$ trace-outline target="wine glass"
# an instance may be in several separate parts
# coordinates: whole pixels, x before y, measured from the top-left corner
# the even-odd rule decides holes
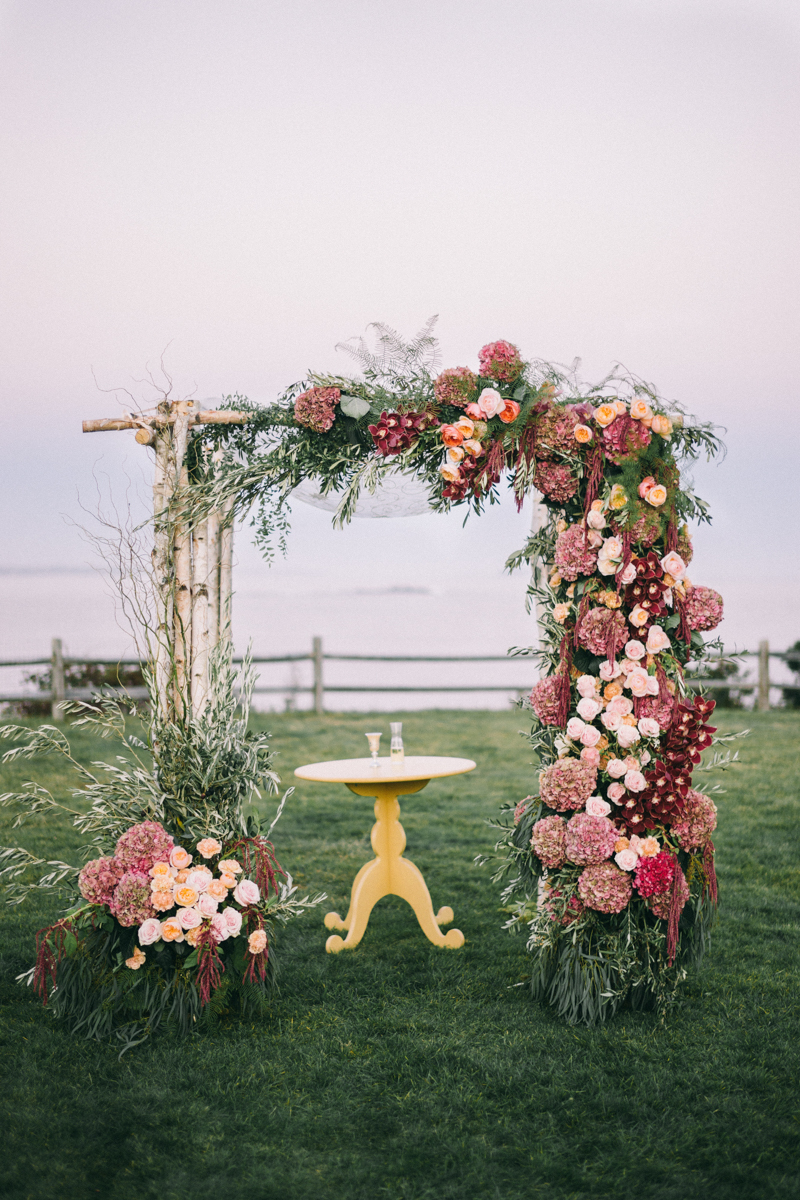
[[[379,768],[378,754],[379,755],[380,740],[382,735],[381,732],[369,732],[365,734],[367,739],[372,758],[372,767]]]

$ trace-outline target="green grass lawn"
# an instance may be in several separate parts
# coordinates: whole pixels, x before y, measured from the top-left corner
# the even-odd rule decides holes
[[[34,931],[57,913],[40,901],[2,912],[3,1167],[0,1194],[18,1200],[101,1196],[110,1200],[234,1200],[520,1198],[784,1198],[800,1196],[798,930],[800,911],[798,764],[800,713],[724,714],[719,723],[728,730],[751,724],[754,734],[741,746],[745,763],[724,775],[717,838],[722,910],[710,958],[692,975],[664,1026],[650,1015],[624,1013],[599,1030],[567,1027],[529,999],[524,939],[502,932],[497,891],[472,859],[494,842],[485,820],[532,790],[534,779],[520,713],[402,713],[407,751],[472,756],[479,764],[473,775],[438,781],[402,801],[409,856],[424,872],[436,908],[449,903],[467,940],[461,951],[436,950],[425,939],[407,905],[389,897],[376,906],[362,944],[350,954],[326,955],[322,916],[330,907],[345,913],[353,874],[370,855],[371,802],[337,786],[300,784],[277,831],[278,856],[304,888],[326,890],[331,900],[281,935],[281,985],[268,1018],[256,1024],[232,1023],[184,1042],[165,1034],[118,1059],[118,1049],[68,1037],[14,977],[31,963]],[[364,754],[364,729],[387,728],[390,716],[286,714],[258,720],[272,728],[285,782],[300,763]],[[68,827],[43,822],[2,837],[66,858],[76,843]],[[64,794],[69,780],[45,759],[3,770],[3,790],[32,775]],[[73,743],[87,760],[110,753],[110,747],[77,730]]]

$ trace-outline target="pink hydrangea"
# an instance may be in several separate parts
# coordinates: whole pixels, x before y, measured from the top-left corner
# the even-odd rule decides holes
[[[538,820],[533,827],[531,845],[544,867],[557,868],[564,864],[566,857],[565,844],[566,824],[559,816],[551,815]]]
[[[578,879],[578,893],[587,907],[605,913],[616,913],[622,911],[629,903],[632,893],[632,885],[628,874],[609,861],[587,866]]]
[[[630,536],[632,544],[646,548],[652,546],[659,537],[661,530],[661,522],[659,513],[655,510],[651,509],[636,520],[630,527]],[[625,532],[624,528],[614,524],[614,532],[620,537]]]
[[[136,871],[146,874],[157,861],[168,861],[174,845],[173,839],[166,831],[160,823],[149,820],[133,826],[120,837],[115,847],[115,856],[126,871]]]
[[[543,495],[558,503],[564,503],[574,496],[578,487],[578,480],[566,464],[547,461],[537,461],[533,483]]]
[[[597,778],[597,770],[595,766],[575,758],[564,758],[558,760],[543,770],[540,776],[540,795],[543,802],[550,808],[559,812],[580,809],[595,789]]]
[[[600,863],[610,858],[614,851],[614,846],[618,836],[612,823],[606,816],[594,816],[587,813],[577,813],[568,821],[566,829],[566,856],[570,861],[579,865],[588,865]]]
[[[654,894],[645,901],[649,909],[659,918],[665,921],[669,920],[670,910],[672,903],[672,889],[670,885],[670,892]],[[690,890],[683,871],[678,867],[678,909],[680,914],[689,898]]]
[[[685,611],[688,624],[692,630],[707,631],[716,628],[723,619],[723,599],[720,594],[711,588],[701,586],[692,588],[687,597]]]
[[[146,920],[155,916],[155,910],[151,902],[152,895],[149,876],[137,871],[127,871],[121,878],[112,897],[111,910],[121,925],[128,927],[141,924]]]
[[[622,647],[627,639],[627,625],[621,610],[612,610],[605,607],[597,607],[588,611],[581,620],[577,633],[579,643],[592,653],[599,656],[607,656],[613,644],[615,650]]]
[[[561,682],[556,676],[548,676],[537,682],[533,687],[529,697],[532,708],[543,724],[550,725],[559,725]]]
[[[481,376],[501,382],[511,383],[519,377],[524,367],[524,363],[517,348],[507,341],[500,340],[483,346],[479,353],[479,368]]]
[[[298,423],[318,432],[327,432],[334,423],[335,415],[335,406],[339,403],[341,394],[339,388],[329,387],[313,387],[296,398],[294,409],[294,417]]]
[[[473,399],[477,388],[477,376],[465,366],[445,369],[437,378],[434,383],[434,395],[439,404],[463,407]]]
[[[555,546],[555,564],[562,578],[568,581],[575,581],[580,575],[587,576],[593,574],[597,564],[597,551],[588,543],[586,529],[580,524],[574,524],[559,534]]]
[[[626,413],[618,416],[602,431],[603,447],[607,456],[612,462],[619,463],[625,458],[630,456],[649,445],[651,438],[650,430],[640,421],[634,420]]]
[[[668,694],[668,699],[663,699],[658,696],[649,696],[638,699],[637,712],[638,718],[647,718],[654,719],[658,724],[662,732],[668,728],[672,720],[675,704],[674,698]]]
[[[662,850],[655,857],[641,857],[635,873],[634,882],[637,890],[641,896],[646,897],[666,893],[670,888],[675,870],[678,866],[677,861],[668,851]]]
[[[682,849],[687,851],[703,847],[717,827],[717,807],[710,798],[699,792],[691,790],[687,796],[681,815],[672,823],[672,830]]]
[[[114,857],[102,857],[86,863],[79,874],[78,885],[82,896],[91,903],[110,905],[115,890],[124,872],[124,866]]]
[[[581,423],[580,418],[569,408],[553,405],[540,415],[536,423],[536,456],[541,459],[547,459],[554,451],[573,456],[579,449],[574,434],[576,426]]]

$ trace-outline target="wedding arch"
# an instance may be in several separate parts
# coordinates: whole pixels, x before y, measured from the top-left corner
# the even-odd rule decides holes
[[[432,319],[410,343],[383,325],[373,326],[374,341],[346,345],[362,368],[354,377],[311,372],[268,407],[231,395],[212,413],[166,399],[153,411],[84,423],[86,432],[136,427],[136,439],[155,450],[153,563],[156,609],[152,630],[153,745],[158,767],[155,790],[124,813],[162,820],[159,828],[173,846],[179,837],[226,872],[234,855],[262,897],[240,899],[231,919],[245,983],[266,985],[267,925],[314,903],[275,883],[276,865],[268,835],[243,819],[243,801],[268,765],[268,750],[234,723],[230,630],[232,526],[236,515],[252,511],[256,540],[267,558],[285,544],[292,496],[330,508],[338,525],[362,511],[380,516],[462,507],[477,514],[498,500],[505,480],[520,508],[529,494],[539,501],[533,531],[508,566],[530,565],[529,599],[536,607],[540,644],[530,652],[540,674],[526,702],[541,770],[524,800],[508,799],[494,852],[508,926],[528,928],[533,993],[570,1021],[601,1021],[624,1003],[662,1006],[674,993],[690,961],[703,955],[717,895],[713,841],[717,809],[709,796],[694,788],[692,776],[716,732],[707,722],[715,703],[688,690],[685,667],[709,653],[703,634],[722,620],[722,600],[714,590],[691,582],[689,521],[708,521],[706,506],[679,475],[681,463],[721,449],[711,426],[696,423],[644,381],[618,369],[593,386],[542,360],[527,361],[509,341],[492,341],[479,351],[477,366],[440,369]],[[173,975],[204,1007],[220,987],[223,968],[219,921],[207,914],[188,930],[193,952],[174,962]],[[115,923],[111,875],[110,834],[124,835],[121,798],[117,823],[83,823],[105,855],[80,870],[81,912]],[[80,942],[83,926],[68,918],[42,935],[36,981],[45,991],[70,938]],[[144,896],[129,929],[143,964],[147,945],[180,949]],[[199,764],[226,749],[233,754],[219,795],[203,790]],[[101,706],[77,706],[79,720],[109,719]],[[23,859],[11,853],[6,870],[23,870]],[[64,864],[59,884],[79,874]]]

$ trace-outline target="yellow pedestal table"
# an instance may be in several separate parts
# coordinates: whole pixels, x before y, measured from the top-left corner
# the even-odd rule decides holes
[[[373,906],[388,894],[400,896],[410,904],[424,933],[436,945],[456,949],[464,944],[464,933],[454,928],[444,934],[439,927],[454,920],[453,910],[445,905],[434,915],[430,894],[422,874],[416,866],[402,855],[407,840],[399,820],[400,808],[397,796],[420,792],[430,780],[470,772],[477,766],[472,760],[452,757],[408,756],[400,763],[379,757],[376,766],[372,759],[355,759],[316,763],[297,768],[294,775],[303,780],[344,783],[355,795],[374,797],[376,822],[371,833],[371,841],[376,857],[359,869],[352,886],[350,907],[344,920],[335,912],[328,913],[323,920],[327,929],[347,931],[346,938],[334,933],[327,939],[326,949],[330,954],[355,947],[362,940]]]

